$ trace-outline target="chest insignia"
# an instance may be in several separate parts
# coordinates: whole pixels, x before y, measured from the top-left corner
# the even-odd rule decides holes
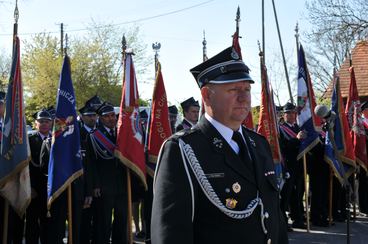
[[[255,141],[251,138],[249,137],[250,144],[254,147],[256,147],[256,145]]]
[[[238,202],[238,201],[232,198],[227,198],[226,201],[226,207],[230,209],[234,209],[236,206]]]
[[[232,189],[235,193],[239,193],[241,190],[241,185],[237,182],[232,185]]]
[[[265,176],[274,175],[275,173],[275,171],[267,171],[265,174]]]
[[[213,137],[213,144],[218,148],[222,148],[223,144],[222,140],[215,137],[214,139]]]

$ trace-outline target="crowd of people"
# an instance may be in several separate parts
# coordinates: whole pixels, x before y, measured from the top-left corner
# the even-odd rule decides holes
[[[288,243],[287,231],[291,231],[295,228],[306,228],[306,215],[303,203],[304,191],[303,164],[297,157],[301,141],[307,136],[296,124],[297,111],[294,104],[288,102],[282,109],[279,127],[280,135],[279,142],[284,161],[284,184],[279,186],[276,176],[270,147],[266,139],[251,128],[245,128],[242,124],[251,108],[250,84],[254,83],[248,68],[231,46],[209,60],[195,67],[191,71],[201,91],[204,115],[199,116],[199,103],[192,97],[182,102],[183,120],[178,124],[178,109],[174,105],[169,107],[169,118],[172,131],[177,132],[164,143],[159,156],[154,179],[147,175],[148,192],[136,177],[132,179],[133,218],[136,237],[155,244],[228,243]],[[128,218],[127,208],[128,204],[126,178],[126,167],[107,149],[107,145],[98,138],[113,144],[116,142],[116,128],[117,118],[113,105],[94,96],[79,109],[81,148],[83,163],[83,175],[72,182],[73,227],[72,238],[74,243],[116,244],[127,243]],[[10,208],[8,223],[8,243],[21,243],[24,239],[26,244],[40,243],[61,244],[66,236],[67,210],[67,197],[65,192],[55,200],[50,209],[47,209],[47,188],[48,164],[51,144],[53,120],[55,115],[53,108],[45,108],[34,114],[35,133],[28,136],[32,159],[29,164],[32,193],[32,199],[24,216],[20,217]],[[311,200],[311,221],[314,226],[328,227],[330,221],[343,221],[347,218],[345,190],[335,178],[333,186],[333,220],[328,215],[330,167],[324,158],[324,147],[325,133],[321,132],[318,144],[308,153],[307,158]],[[358,170],[356,174],[359,181],[359,211],[368,215],[368,179],[365,170]],[[368,103],[362,105],[365,127],[368,131]],[[142,130],[147,128],[147,114],[144,109],[140,114]],[[0,94],[0,118],[4,117],[4,94]],[[3,219],[4,199],[0,198],[0,219]]]

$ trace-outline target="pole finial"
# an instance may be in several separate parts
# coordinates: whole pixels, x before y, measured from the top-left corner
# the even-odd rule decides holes
[[[16,0],[16,3],[14,13],[14,19],[15,23],[18,23],[19,15],[18,4],[18,0]]]
[[[158,52],[160,51],[161,45],[159,42],[156,42],[152,44],[152,47],[155,53],[154,57],[155,59],[155,70],[157,73],[158,63]]]
[[[125,53],[127,48],[127,44],[125,36],[125,33],[122,38],[122,52]]]
[[[236,20],[235,18],[236,24],[236,31],[238,34],[239,37],[239,24],[241,20],[240,17],[240,7],[238,6],[236,14]]]
[[[207,42],[205,36],[205,30],[203,30],[203,39],[202,43],[203,47],[203,61],[204,61],[208,60],[207,53],[207,48],[206,46]]]
[[[68,34],[65,34],[65,45],[64,52],[65,56],[67,56],[68,46],[69,45],[68,40]]]

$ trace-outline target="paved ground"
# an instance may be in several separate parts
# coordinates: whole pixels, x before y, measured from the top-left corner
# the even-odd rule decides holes
[[[289,240],[290,244],[347,244],[347,225],[345,221],[345,223],[337,222],[333,226],[329,227],[316,227],[312,225],[309,234],[306,230],[300,229],[294,229],[294,231],[289,233]],[[356,220],[352,220],[350,223],[350,244],[368,244],[368,218],[363,216],[358,216]],[[144,244],[145,242],[136,239],[136,244]]]
[[[306,230],[296,229],[295,228],[293,232],[289,232],[289,238],[290,244],[302,244],[306,243],[321,244],[327,244],[331,243],[336,244],[343,244],[347,243],[347,224],[336,222],[334,226],[328,227],[317,227],[311,226],[311,232],[307,234]],[[358,216],[356,220],[351,221],[350,226],[350,244],[368,244],[368,217]]]

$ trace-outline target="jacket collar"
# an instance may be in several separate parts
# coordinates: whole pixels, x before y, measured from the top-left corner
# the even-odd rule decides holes
[[[223,155],[225,164],[227,165],[244,178],[253,183],[256,184],[255,175],[251,172],[249,170],[234,151],[226,141],[211,123],[203,115],[199,122],[195,127],[198,127],[205,136],[209,142],[211,148],[218,153]],[[244,136],[244,129],[243,134]]]

